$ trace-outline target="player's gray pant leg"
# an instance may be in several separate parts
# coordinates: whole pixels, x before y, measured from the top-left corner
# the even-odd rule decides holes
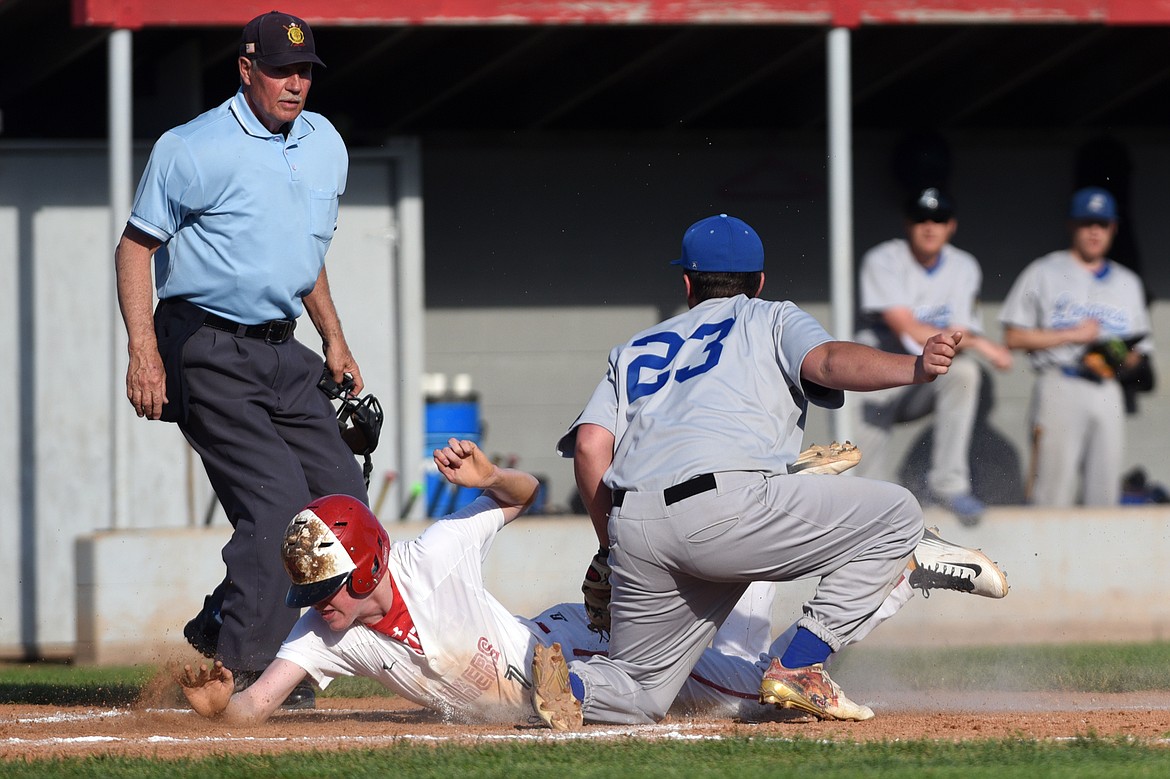
[[[288,583],[279,552],[287,522],[315,496],[341,492],[366,500],[359,467],[351,452],[341,440],[329,401],[316,387],[322,364],[312,351],[293,340],[277,346],[204,328],[193,335],[184,348],[185,373],[190,391],[189,418],[180,429],[203,462],[210,481],[235,531],[222,551],[227,570],[218,657],[233,670],[260,670],[269,664],[300,613],[283,605]]]
[[[813,542],[829,546],[828,554],[819,567],[797,576],[784,572],[788,579],[822,576],[814,596],[804,605],[804,617],[797,623],[820,637],[836,651],[872,630],[874,615],[880,610],[902,575],[909,559],[923,534],[923,517],[921,508],[909,490],[893,484],[859,479],[841,481],[849,487],[836,486],[832,476],[805,477],[816,481],[815,489],[798,492],[783,502],[797,522],[814,529],[818,518],[829,516],[838,521],[831,533]]]
[[[661,493],[627,493],[623,505],[612,513],[609,525],[613,570],[611,657],[571,665],[586,683],[585,715],[586,721],[636,723],[660,720],[717,628],[751,580],[786,581],[819,576],[821,581],[800,622],[835,649],[855,636],[879,608],[901,574],[922,533],[921,509],[907,490],[889,483],[826,476],[772,477],[738,472],[717,474],[718,488],[666,507]]]
[[[1094,387],[1097,398],[1091,402],[1094,412],[1085,445],[1083,499],[1083,504],[1087,506],[1117,506],[1120,501],[1122,471],[1124,454],[1125,424],[1124,397],[1119,382],[1108,381]]]
[[[1124,410],[1122,394],[1116,382],[1097,383],[1084,379],[1065,375],[1058,370],[1047,370],[1039,375],[1032,395],[1031,411],[1034,427],[1038,429],[1038,440],[1033,452],[1034,481],[1030,501],[1037,505],[1064,507],[1075,505],[1083,483],[1083,499],[1086,505],[1115,505],[1119,502],[1124,433]]]
[[[585,682],[584,716],[586,721],[629,724],[648,724],[662,720],[719,626],[742,594],[748,583],[706,581],[664,569],[648,561],[627,561],[623,569],[637,572],[632,578],[619,573],[622,557],[611,519],[610,530],[613,598],[611,605],[610,655],[570,666]]]
[[[978,408],[981,385],[981,373],[978,362],[973,357],[961,355],[953,361],[947,374],[936,378],[929,386],[933,386],[934,400],[934,430],[932,438],[932,462],[927,477],[927,486],[937,494],[951,498],[972,492],[969,462],[972,433]]]
[[[889,452],[889,442],[892,427],[898,422],[897,409],[901,399],[912,388],[897,387],[860,394],[862,403],[854,442],[862,453],[862,458],[856,467],[847,471],[846,475],[860,476],[885,481],[896,480],[897,458]]]
[[[704,651],[676,697],[670,711],[684,714],[699,713],[711,716],[739,716],[754,719],[766,718],[775,709],[771,705],[763,706],[758,703],[758,690],[768,662],[769,652],[783,652],[796,629],[794,624],[791,629],[775,639],[764,643],[761,652],[752,657],[726,653],[710,648]],[[547,645],[557,641],[561,647],[567,663],[609,653],[609,642],[591,630],[582,604],[578,602],[558,604],[527,621],[535,640]]]
[[[888,448],[891,428],[895,425],[914,421],[934,413],[931,465],[926,481],[928,487],[942,496],[954,497],[971,491],[969,456],[971,441],[980,394],[981,374],[978,362],[973,358],[961,355],[953,361],[950,372],[930,383],[864,393],[856,443],[862,451],[862,460],[851,473],[880,480],[897,481],[896,470],[898,459]]]
[[[862,394],[864,398],[860,416],[858,434],[854,442],[862,452],[862,458],[858,466],[845,473],[885,481],[897,481],[898,453],[889,451],[889,440],[892,428],[896,425],[920,419],[935,411],[937,379],[931,383],[891,388]]]

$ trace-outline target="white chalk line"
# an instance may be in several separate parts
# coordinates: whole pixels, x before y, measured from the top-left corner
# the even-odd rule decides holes
[[[587,740],[610,740],[634,737],[647,740],[676,741],[720,741],[729,737],[720,734],[696,732],[708,726],[693,724],[669,724],[665,725],[637,725],[600,728],[593,726],[577,732],[557,732],[541,730],[535,732],[463,734],[449,736],[405,733],[378,735],[284,736],[274,737],[236,736],[204,736],[182,737],[159,735],[128,737],[101,735],[35,738],[12,737],[0,738],[0,747],[35,748],[108,744],[129,746],[140,745],[180,745],[207,746],[239,744],[285,746],[295,745],[310,746],[345,744],[374,746],[400,744],[404,742],[433,743],[538,742]],[[126,716],[134,712],[122,708],[81,712],[69,712],[33,717],[0,717],[0,724],[30,724],[79,723]],[[145,709],[146,713],[195,716],[189,709]],[[322,714],[337,715],[369,713],[365,710],[321,709]],[[758,737],[765,741],[786,743],[804,739],[769,736]],[[1079,736],[1038,739],[1061,743],[1078,741]],[[1170,737],[1142,741],[1162,746],[1170,745]],[[816,739],[817,743],[836,744],[833,739]]]
[[[654,740],[696,741],[703,740],[717,741],[726,738],[722,735],[696,732],[701,726],[684,724],[594,728],[576,732],[557,732],[542,730],[536,732],[439,735],[396,733],[381,735],[282,736],[278,737],[234,736],[203,736],[181,737],[161,735],[129,737],[85,735],[72,737],[59,736],[40,738],[10,737],[0,739],[0,747],[36,748],[75,745],[83,746],[98,743],[124,745],[151,744],[214,746],[244,743],[255,745],[321,745],[334,744],[375,745],[400,743],[407,741],[426,743],[459,742],[531,742],[611,739],[633,737]],[[109,709],[99,711],[69,712],[31,717],[0,717],[0,724],[42,724],[81,723],[130,715],[130,710]],[[183,709],[145,709],[146,713],[195,716],[193,712]],[[366,710],[322,709],[321,713],[330,715],[363,714]]]

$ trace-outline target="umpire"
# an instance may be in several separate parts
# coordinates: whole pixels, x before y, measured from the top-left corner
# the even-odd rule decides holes
[[[283,605],[287,582],[279,549],[288,519],[315,497],[341,492],[369,502],[358,464],[341,438],[330,401],[317,387],[323,373],[322,358],[294,338],[295,321],[305,310],[322,338],[325,368],[338,383],[351,374],[355,396],[364,388],[361,373],[347,344],[331,295],[324,265],[348,171],[348,152],[330,121],[304,109],[318,59],[312,29],[298,17],[273,11],[254,18],[244,29],[237,62],[241,86],[231,99],[165,134],[155,143],[115,256],[119,302],[128,336],[127,395],[139,418],[176,422],[202,463],[234,530],[222,553],[228,575],[215,594],[222,597],[216,654],[246,687],[271,661],[299,614]],[[301,708],[315,705],[311,686],[296,690],[285,704]],[[152,315],[151,258],[159,303]]]

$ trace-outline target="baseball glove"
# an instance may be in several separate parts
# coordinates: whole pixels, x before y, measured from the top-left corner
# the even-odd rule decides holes
[[[1079,373],[1086,378],[1099,382],[1114,379],[1119,371],[1124,365],[1129,352],[1129,347],[1123,339],[1116,338],[1097,342],[1088,347],[1082,357]]]
[[[858,447],[850,442],[839,443],[835,441],[827,446],[813,444],[805,449],[789,467],[789,474],[839,474],[857,465],[862,456]]]
[[[610,615],[609,608],[611,596],[611,587],[609,579],[611,571],[608,561],[608,549],[602,546],[592,559],[584,578],[582,588],[586,613],[589,620],[589,629],[607,639],[610,629]]]

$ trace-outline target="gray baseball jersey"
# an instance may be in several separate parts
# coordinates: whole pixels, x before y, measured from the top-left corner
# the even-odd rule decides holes
[[[576,429],[583,424],[596,424],[615,434],[615,452],[603,481],[616,493],[608,524],[612,589],[610,655],[570,664],[584,684],[583,714],[587,722],[655,722],[665,714],[722,624],[751,581],[788,581],[816,577],[820,582],[798,623],[835,650],[862,635],[894,587],[923,531],[921,509],[906,489],[884,482],[816,475],[791,477],[786,469],[799,453],[808,402],[833,408],[843,404],[843,393],[800,380],[800,367],[813,348],[834,340],[814,319],[793,304],[738,297],[707,301],[636,336],[611,352],[607,373],[557,449],[572,456]]]
[[[863,256],[859,285],[861,317],[857,341],[889,352],[919,354],[923,346],[905,334],[901,339],[884,322],[883,312],[894,307],[910,309],[915,319],[931,325],[941,332],[959,327],[982,334],[982,317],[978,303],[983,272],[973,255],[946,243],[933,267],[926,268],[914,258],[908,241],[900,238],[879,243]],[[938,496],[949,499],[971,491],[969,452],[981,387],[979,365],[968,359],[956,359],[948,376],[927,384],[893,388],[865,395],[855,439],[866,453],[855,475],[892,480],[897,460],[887,452],[892,426],[935,413],[927,486]]]
[[[1067,250],[1053,252],[1030,263],[1013,284],[1001,310],[1000,319],[1004,325],[1030,329],[1061,329],[1071,327],[1087,317],[1098,321],[1102,340],[1115,337],[1125,339],[1149,334],[1151,330],[1141,280],[1130,270],[1109,260],[1097,274],[1087,272],[1082,263]],[[1085,345],[1063,344],[1052,348],[1030,352],[1033,369],[1075,366],[1080,360]],[[1134,347],[1143,352],[1151,352],[1154,346],[1148,337]]]
[[[1030,498],[1034,504],[1069,507],[1079,499],[1086,505],[1110,506],[1118,504],[1124,452],[1124,408],[1121,390],[1117,382],[1095,382],[1078,376],[1076,368],[1086,347],[1082,344],[1068,343],[1030,353],[1031,364],[1038,374],[1028,414],[1034,437],[1033,454],[1034,477]],[[1072,327],[1088,317],[1099,322],[1100,337],[1129,339],[1147,334],[1134,348],[1152,353],[1153,347],[1142,285],[1135,273],[1110,261],[1097,273],[1090,272],[1069,251],[1055,251],[1030,263],[1013,284],[999,317],[1006,327],[1057,329]]]
[[[603,479],[611,489],[656,490],[703,474],[724,471],[746,471],[781,474],[800,452],[807,402],[834,409],[843,405],[844,393],[800,382],[800,366],[810,350],[833,339],[816,320],[792,303],[738,297],[710,300],[640,333],[611,352],[606,376],[566,435],[557,443],[560,454],[572,457],[576,427],[588,423],[599,425],[616,435],[614,463]]]
[[[938,261],[931,269],[924,268],[914,257],[906,240],[899,238],[883,242],[869,250],[863,257],[859,281],[860,307],[865,328],[871,331],[876,342],[870,344],[887,351],[919,354],[922,345],[899,342],[882,321],[880,313],[891,308],[910,308],[916,319],[939,328],[958,327],[982,334],[982,316],[977,303],[982,280],[980,265],[972,255],[949,244],[943,247]]]

